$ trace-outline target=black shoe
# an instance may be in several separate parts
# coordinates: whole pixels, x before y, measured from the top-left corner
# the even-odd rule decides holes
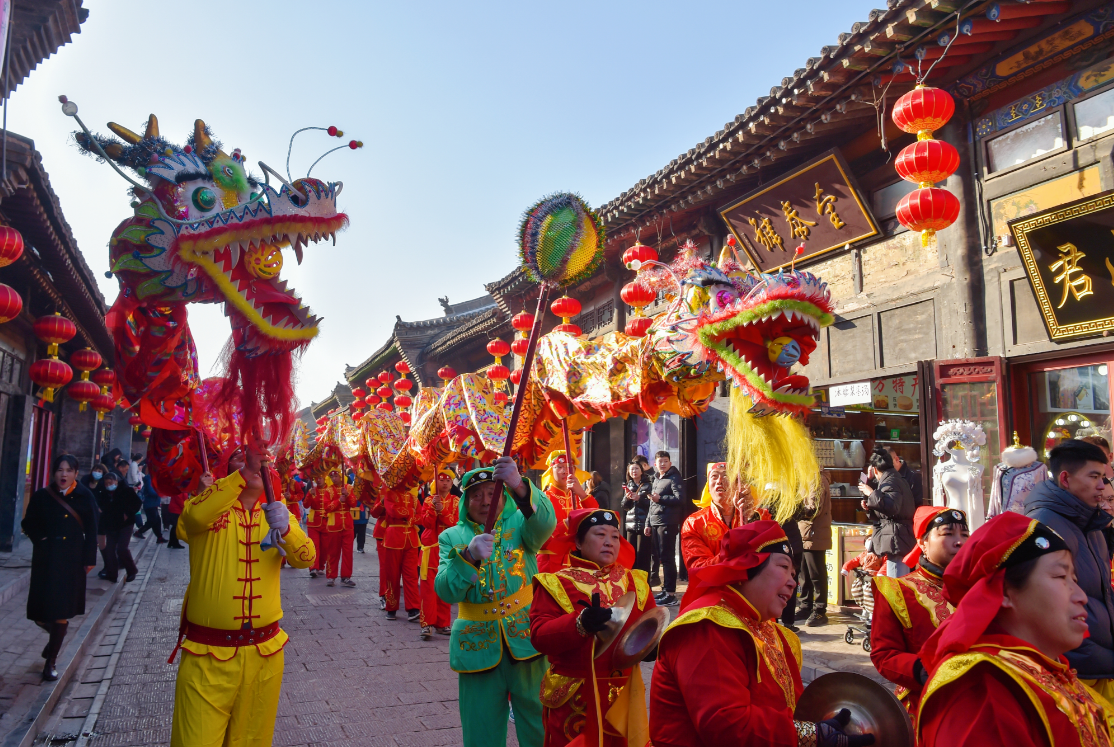
[[[814,627],[823,626],[828,624],[828,619],[826,613],[814,612],[807,618],[806,625],[808,627]]]
[[[789,630],[797,634],[800,630],[800,628],[794,625],[786,625],[782,627],[784,627]]]
[[[807,619],[813,615],[813,608],[797,608],[796,614],[796,618],[803,619]]]
[[[168,541],[161,536],[156,537],[156,544],[164,544]]]
[[[168,543],[168,549],[185,549],[185,546],[179,543]]]
[[[668,607],[677,606],[679,603],[674,594],[668,594],[660,600],[657,600],[658,606],[664,607]]]
[[[142,539],[144,535],[143,536],[143,532],[137,531],[132,534],[136,538]]]
[[[414,609],[412,610],[407,610],[407,622],[418,622],[420,619],[420,609]]]
[[[45,663],[42,675],[43,681],[56,681],[59,676],[56,668],[56,664],[54,660],[49,660]]]
[[[128,574],[125,578],[125,583],[129,583],[135,581],[137,574]]]
[[[656,602],[660,602],[663,599],[669,596],[669,593],[663,590],[655,593],[654,598]]]
[[[313,578],[317,578],[318,575],[316,571],[317,570],[311,569],[309,573],[310,577]]]
[[[386,619],[392,621],[397,620],[397,615],[396,611],[387,611]]]

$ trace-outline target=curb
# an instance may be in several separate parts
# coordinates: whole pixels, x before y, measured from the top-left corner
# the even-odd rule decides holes
[[[121,581],[108,593],[104,594],[94,605],[80,627],[65,646],[58,660],[59,679],[45,686],[25,714],[1,743],[0,747],[30,747],[48,719],[66,687],[74,676],[103,624],[110,617],[108,613],[125,584]],[[148,536],[136,558],[137,565],[147,556],[149,547],[154,544],[153,537]]]
[[[30,576],[30,570],[26,571],[0,588],[0,605],[4,604],[15,597],[19,595],[24,591],[29,588]]]

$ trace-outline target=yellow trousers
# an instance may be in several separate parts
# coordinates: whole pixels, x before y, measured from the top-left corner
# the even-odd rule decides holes
[[[270,656],[262,657],[254,646],[240,647],[229,661],[220,661],[208,655],[195,655],[183,650],[176,683],[171,747],[269,747],[272,743],[283,674],[284,654],[281,650]]]

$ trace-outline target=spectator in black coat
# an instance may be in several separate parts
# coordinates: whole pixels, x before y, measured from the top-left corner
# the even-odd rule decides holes
[[[600,472],[593,470],[590,474],[590,479],[585,486],[592,497],[596,499],[598,506],[605,509],[611,509],[611,488],[609,483],[605,480]]]
[[[876,479],[876,488],[863,482],[858,486],[865,497],[861,504],[864,510],[868,510],[868,520],[875,525],[872,542],[875,553],[886,557],[888,577],[896,578],[907,574],[910,569],[903,563],[903,557],[914,547],[913,519],[915,512],[913,495],[908,483],[898,474],[888,451],[883,447],[875,446],[869,458],[871,478]]]
[[[650,496],[651,504],[648,513],[648,522],[651,528],[655,554],[651,576],[657,577],[659,565],[663,568],[663,589],[655,596],[658,606],[676,606],[678,602],[675,596],[677,576],[677,542],[682,517],[682,506],[684,499],[684,489],[680,473],[671,463],[670,455],[665,450],[656,453],[655,464],[656,474],[653,480]]]
[[[915,509],[924,505],[923,494],[923,486],[921,473],[911,469],[906,462],[897,452],[892,446],[887,446],[887,450],[898,474],[909,484],[914,499]]]
[[[108,472],[101,487],[97,492],[96,499],[101,511],[98,541],[101,545],[104,562],[104,568],[98,576],[114,584],[118,579],[118,573],[121,566],[126,570],[125,582],[132,582],[137,574],[137,568],[129,548],[132,537],[136,515],[142,507],[142,501],[131,487],[127,486],[118,472]]]
[[[33,545],[30,583],[26,616],[49,633],[49,641],[42,654],[45,661],[42,679],[54,682],[58,677],[55,663],[68,628],[68,619],[85,614],[86,574],[96,565],[97,533],[97,513],[92,493],[77,482],[78,462],[73,455],[60,455],[52,462],[52,484],[33,493],[29,501],[21,526]]]
[[[627,480],[623,486],[624,496],[620,505],[621,510],[625,512],[624,525],[626,538],[636,549],[635,569],[642,570],[649,574],[651,565],[651,549],[652,541],[650,528],[647,523],[648,513],[651,503],[649,496],[652,490],[652,482],[651,475],[643,470],[640,462],[632,461],[627,468]]]

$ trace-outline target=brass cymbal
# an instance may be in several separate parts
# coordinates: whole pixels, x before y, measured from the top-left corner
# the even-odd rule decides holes
[[[821,676],[809,684],[798,701],[794,716],[796,720],[819,722],[831,718],[843,708],[851,710],[851,721],[844,731],[849,734],[874,734],[876,747],[914,747],[914,736],[912,722],[904,706],[889,689],[862,675],[850,672],[833,672]]]
[[[625,669],[641,662],[658,644],[669,621],[669,612],[663,607],[654,607],[644,613],[626,627],[613,649],[612,665],[614,669]]]
[[[611,608],[613,614],[602,631],[596,633],[597,640],[595,658],[598,658],[604,654],[619,636],[628,620],[637,602],[636,592],[632,590],[622,595]]]

